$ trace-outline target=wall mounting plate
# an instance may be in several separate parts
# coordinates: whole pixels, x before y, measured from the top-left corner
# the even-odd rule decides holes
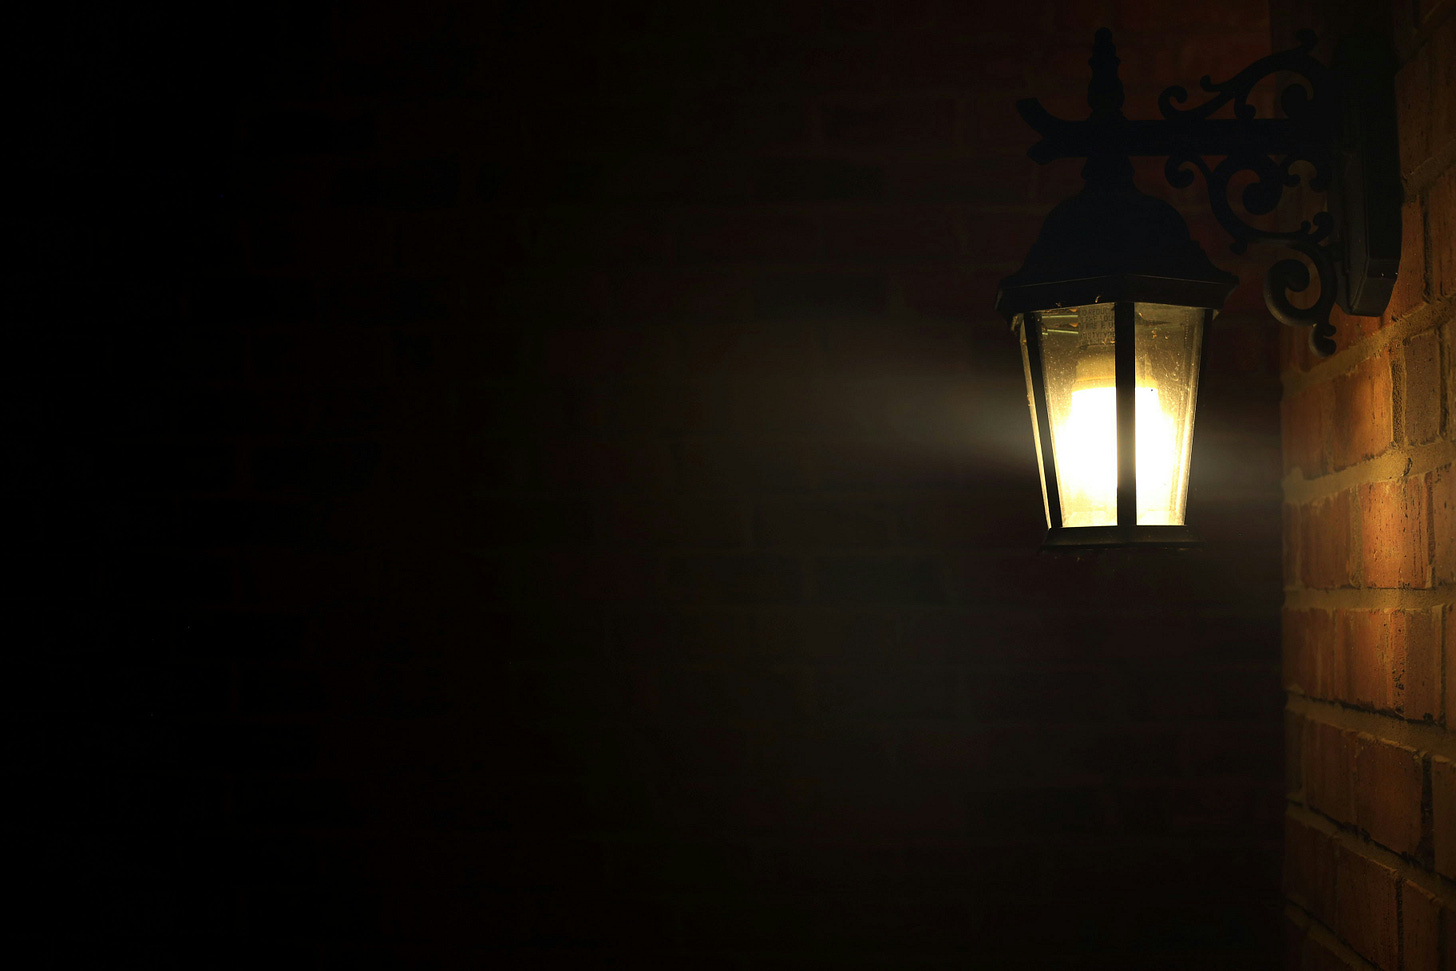
[[[1330,210],[1341,233],[1337,300],[1345,311],[1356,316],[1379,316],[1384,312],[1395,284],[1400,261],[1402,238],[1401,211],[1403,202],[1394,82],[1398,62],[1382,37],[1361,35],[1343,39],[1331,62],[1341,88],[1341,127],[1336,148],[1336,165],[1330,193]]]

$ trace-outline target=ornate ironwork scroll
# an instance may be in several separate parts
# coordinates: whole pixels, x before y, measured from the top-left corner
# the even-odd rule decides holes
[[[1232,239],[1231,250],[1242,255],[1252,243],[1271,243],[1293,251],[1297,256],[1276,261],[1265,276],[1265,300],[1272,315],[1282,322],[1312,327],[1311,344],[1324,356],[1335,350],[1330,314],[1341,289],[1340,263],[1344,253],[1330,209],[1316,213],[1296,230],[1274,231],[1257,227],[1249,220],[1274,212],[1287,190],[1304,182],[1297,168],[1306,168],[1308,189],[1328,193],[1340,165],[1342,124],[1348,128],[1343,76],[1310,56],[1316,41],[1312,31],[1300,31],[1296,47],[1261,58],[1226,81],[1216,82],[1204,75],[1199,85],[1209,99],[1185,109],[1190,94],[1183,86],[1169,86],[1158,98],[1161,120],[1128,120],[1121,114],[1121,89],[1110,31],[1099,30],[1091,62],[1095,74],[1089,90],[1090,118],[1072,122],[1051,116],[1034,98],[1016,104],[1023,119],[1043,137],[1027,152],[1038,163],[1074,156],[1090,160],[1084,174],[1090,181],[1108,169],[1110,158],[1136,156],[1166,157],[1164,173],[1172,187],[1186,188],[1200,172],[1206,185],[1213,215]],[[1294,76],[1278,95],[1283,118],[1261,118],[1248,97],[1259,82],[1279,73]],[[1255,176],[1238,194],[1238,208],[1229,200],[1231,185],[1244,172]],[[1319,294],[1309,307],[1297,307],[1290,295],[1305,293],[1317,282]],[[1227,106],[1232,106],[1232,118],[1213,116]],[[1394,265],[1386,273],[1393,283]]]

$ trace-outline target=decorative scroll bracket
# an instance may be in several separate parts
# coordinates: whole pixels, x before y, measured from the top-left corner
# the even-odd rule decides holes
[[[1282,245],[1303,257],[1277,261],[1265,275],[1265,301],[1272,315],[1284,323],[1311,326],[1312,347],[1323,357],[1335,350],[1330,314],[1335,302],[1352,315],[1379,316],[1387,306],[1400,260],[1402,199],[1394,102],[1395,61],[1386,44],[1370,38],[1351,38],[1341,44],[1328,68],[1311,56],[1316,35],[1301,30],[1297,47],[1259,59],[1226,82],[1201,78],[1202,91],[1214,96],[1198,106],[1181,108],[1190,95],[1182,86],[1170,86],[1159,95],[1160,120],[1129,120],[1121,114],[1122,90],[1110,32],[1104,27],[1095,38],[1089,94],[1090,118],[1071,122],[1050,115],[1035,98],[1018,101],[1017,110],[1042,138],[1027,152],[1038,164],[1072,156],[1089,159],[1083,175],[1091,182],[1126,170],[1129,156],[1166,157],[1165,177],[1176,189],[1191,185],[1195,168],[1204,178],[1214,216],[1232,238],[1231,251],[1242,254],[1254,242]],[[1309,189],[1327,193],[1328,207],[1291,232],[1258,230],[1239,215],[1227,197],[1234,175],[1250,171],[1256,178],[1240,193],[1240,206],[1250,216],[1266,215],[1276,209],[1285,191],[1302,181],[1294,169],[1300,162],[1310,167]],[[1291,82],[1278,96],[1283,118],[1259,118],[1247,98],[1258,82],[1281,71],[1300,76],[1305,83]],[[1315,281],[1319,294],[1310,307],[1295,307],[1288,294],[1306,292]],[[1233,118],[1212,118],[1213,113],[1232,103]]]

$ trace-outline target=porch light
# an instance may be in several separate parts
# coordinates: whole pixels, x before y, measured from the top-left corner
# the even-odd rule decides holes
[[[1242,253],[1250,242],[1278,242],[1303,258],[1279,261],[1267,273],[1265,295],[1271,314],[1288,323],[1309,325],[1317,352],[1333,351],[1329,312],[1337,298],[1349,313],[1377,315],[1385,308],[1400,257],[1399,176],[1391,117],[1393,65],[1382,51],[1342,49],[1332,70],[1307,56],[1315,38],[1303,33],[1300,47],[1263,59],[1226,84],[1202,83],[1217,98],[1185,111],[1172,106],[1188,99],[1182,88],[1169,88],[1160,99],[1163,121],[1128,121],[1121,113],[1123,98],[1110,32],[1099,30],[1093,50],[1088,120],[1070,123],[1049,116],[1035,100],[1018,103],[1022,116],[1045,137],[1029,153],[1039,162],[1070,156],[1085,158],[1083,191],[1054,208],[1020,270],[1002,281],[996,304],[1020,342],[1048,528],[1045,546],[1194,545],[1185,517],[1200,364],[1212,323],[1238,280],[1210,262],[1173,206],[1140,192],[1133,184],[1132,155],[1166,155],[1168,181],[1184,188],[1200,170],[1210,188],[1210,207]],[[1331,207],[1342,215],[1344,232],[1336,234],[1332,215],[1323,212],[1292,233],[1257,230],[1235,214],[1226,197],[1232,174],[1251,170],[1259,179],[1242,192],[1243,209],[1256,215],[1273,211],[1285,187],[1298,184],[1289,167],[1300,160],[1315,168],[1312,188],[1324,189],[1334,175]],[[1292,84],[1281,99],[1288,118],[1257,119],[1245,98],[1255,81],[1281,69],[1300,73],[1323,98]],[[1312,264],[1319,288],[1311,307],[1295,307],[1286,294],[1310,288]],[[1218,107],[1234,101],[1234,119],[1209,118]],[[1204,153],[1225,156],[1214,168],[1204,163]]]

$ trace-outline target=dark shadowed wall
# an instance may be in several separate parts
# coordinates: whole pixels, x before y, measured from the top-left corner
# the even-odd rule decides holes
[[[33,626],[11,692],[26,822],[42,863],[25,926],[57,947],[99,943],[118,967],[587,968],[672,962],[691,968],[1260,968],[1279,961],[1281,784],[1278,335],[1259,305],[1257,267],[1230,257],[1198,187],[1174,192],[1150,164],[1142,186],[1180,205],[1213,258],[1246,278],[1215,333],[1202,383],[1189,518],[1209,540],[1203,550],[1038,554],[1043,525],[1018,350],[991,304],[1051,206],[1079,186],[1076,161],[1035,167],[1013,101],[1028,95],[1079,118],[1093,30],[1115,29],[1132,116],[1152,116],[1161,86],[1231,75],[1270,48],[1262,3],[924,2],[670,4],[263,4],[188,19],[80,11],[46,27],[70,61],[32,52],[31,200],[19,215],[39,254],[15,279],[26,300],[14,369],[9,501],[36,548],[16,610],[64,588],[64,603]]]

